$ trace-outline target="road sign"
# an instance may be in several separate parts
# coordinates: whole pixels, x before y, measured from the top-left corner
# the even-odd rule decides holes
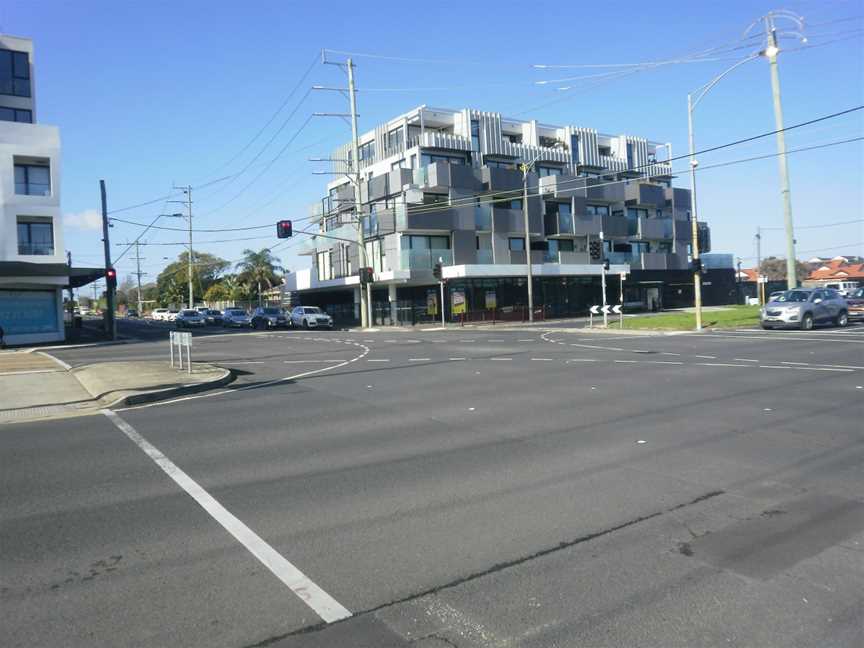
[[[622,305],[618,304],[620,305],[614,305],[612,308],[612,312],[616,314],[620,314],[622,310]]]
[[[612,306],[607,305],[603,306],[594,305],[589,308],[591,314],[597,315],[601,314],[608,314],[612,313],[619,314],[621,313],[622,305],[618,305]]]
[[[191,343],[192,337],[191,332],[170,331],[169,335],[170,357],[170,363],[173,368],[175,366],[174,353],[174,347],[177,346],[179,364],[179,368],[183,370],[183,348],[186,348],[187,372],[192,374],[191,357]]]
[[[622,281],[627,279],[628,274],[625,272],[621,272],[619,275],[619,276]]]
[[[590,313],[596,315],[600,313],[600,307],[596,305],[592,305],[590,308]]]

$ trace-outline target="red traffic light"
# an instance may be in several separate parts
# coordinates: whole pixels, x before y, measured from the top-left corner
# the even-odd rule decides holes
[[[292,237],[293,233],[292,228],[292,220],[281,220],[277,222],[277,238],[287,238]]]
[[[108,287],[115,287],[117,283],[117,273],[115,268],[111,267],[106,269],[105,274],[106,283]]]

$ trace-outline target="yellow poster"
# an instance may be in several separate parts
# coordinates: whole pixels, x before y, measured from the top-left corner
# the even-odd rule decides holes
[[[427,294],[427,314],[433,316],[438,314],[437,300],[437,294],[433,291],[428,291]]]
[[[451,293],[452,313],[455,314],[462,314],[466,312],[466,303],[464,291],[456,290]]]

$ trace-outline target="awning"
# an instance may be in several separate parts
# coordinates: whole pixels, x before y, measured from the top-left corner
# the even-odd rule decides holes
[[[77,288],[88,284],[100,278],[104,278],[105,272],[104,268],[76,267],[71,267],[65,264],[49,263],[32,263],[15,261],[0,262],[0,277],[68,277],[66,288]]]

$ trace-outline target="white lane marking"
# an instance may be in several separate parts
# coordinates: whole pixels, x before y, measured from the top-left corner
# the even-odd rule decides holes
[[[532,342],[535,340],[531,339],[519,339],[518,342]]]
[[[806,366],[810,363],[799,362],[785,361],[781,361],[781,364],[788,365],[802,365]]]
[[[347,360],[336,365],[331,365],[276,379],[257,384],[243,386],[236,388],[198,394],[145,404],[116,409],[116,411],[123,411],[162,406],[192,400],[200,399],[229,394],[234,394],[288,382],[301,378],[346,366],[351,363],[363,358],[371,352],[370,348],[358,343],[350,343],[363,349],[362,353],[351,360]]]
[[[695,365],[704,366],[732,367],[749,367],[753,365],[738,364],[728,363],[716,363],[700,362],[695,363]]]
[[[490,338],[485,341],[490,342],[504,342],[505,340],[506,339],[496,338]]]
[[[786,333],[779,331],[774,331],[770,333],[753,335],[727,335],[711,333],[703,336],[702,339],[706,340],[715,338],[719,339],[723,338],[738,339],[752,339],[764,341],[766,338],[779,341],[800,341],[823,342],[843,342],[849,344],[864,344],[864,340],[855,340],[832,337],[825,337],[818,335],[798,335]]]
[[[509,357],[492,357],[494,358],[489,358],[489,360],[494,361],[510,361],[513,359]]]
[[[531,361],[553,361],[553,358],[531,358]]]
[[[864,366],[837,365],[833,364],[824,364],[826,365],[822,365],[822,366],[834,368],[849,369],[855,369],[859,370],[864,369]]]
[[[577,358],[575,359],[569,359],[565,362],[596,362],[599,360],[587,358]]]
[[[27,370],[22,371],[0,372],[0,376],[6,376],[25,375],[30,374],[53,373],[59,373],[63,371],[61,368],[56,368],[54,369],[49,369]]]
[[[101,410],[106,417],[146,454],[228,532],[235,538],[324,621],[330,623],[353,616],[351,612],[339,603],[312,581],[301,571],[223,506],[196,482],[140,434],[128,423],[112,410]]]
[[[615,360],[612,362],[617,363],[638,363],[641,361],[633,360]]]
[[[693,357],[705,359],[716,359],[716,356],[706,355],[694,355]]]
[[[760,361],[756,359],[738,358],[733,358],[733,360],[741,362],[752,362],[757,363]]]
[[[390,359],[367,359],[367,362],[390,362]]]
[[[461,342],[473,342],[476,340],[474,339],[460,339]]]
[[[238,365],[259,364],[264,364],[264,361],[239,361],[219,360],[218,358],[213,360],[216,362],[221,362],[228,365]]]
[[[451,361],[463,361],[467,359],[464,357],[451,357],[447,359]]]
[[[431,359],[429,358],[409,358],[409,362],[415,362],[428,361]]]
[[[820,367],[808,367],[796,366],[791,368],[798,370],[820,371],[839,372],[854,372],[854,370],[849,368],[842,368]]]
[[[681,365],[685,364],[681,361],[644,361],[647,362],[656,364],[677,365]]]
[[[780,365],[758,365],[759,368],[778,369],[788,369],[790,370],[794,368],[790,366]]]
[[[661,352],[661,355],[674,356],[679,356],[683,355],[681,353],[665,352]]]
[[[291,364],[295,364],[318,363],[338,363],[344,361],[340,359],[321,359],[319,360],[286,360],[282,363]]]
[[[36,353],[52,360],[68,371],[72,369],[71,365],[52,355],[42,351],[37,351]]]

